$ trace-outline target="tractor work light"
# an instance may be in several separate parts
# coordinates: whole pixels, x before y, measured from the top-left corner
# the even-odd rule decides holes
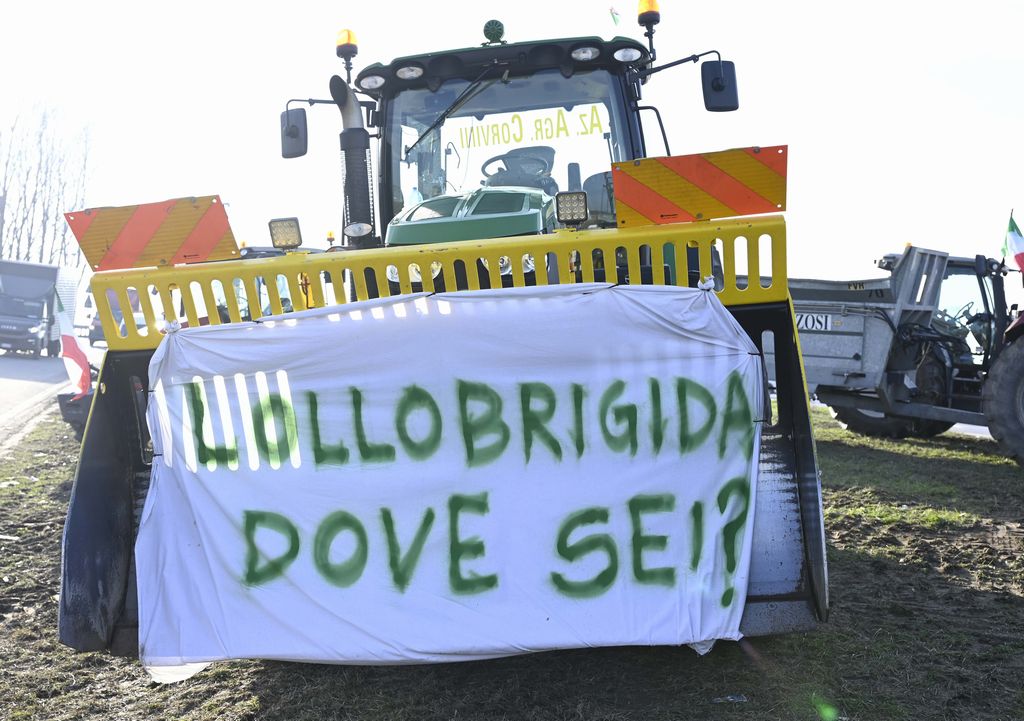
[[[378,75],[367,75],[358,81],[361,88],[365,90],[375,90],[381,88],[385,83],[385,77]]]
[[[637,61],[643,55],[639,49],[632,47],[624,47],[617,50],[613,53],[613,57],[618,61],[624,63],[629,63]]]
[[[582,191],[574,192],[560,192],[555,195],[556,217],[559,223],[569,226],[577,226],[588,220],[587,193]]]
[[[582,46],[571,51],[571,57],[578,62],[590,62],[595,60],[600,56],[600,52],[599,48],[591,46]]]
[[[296,248],[301,245],[301,234],[298,219],[294,217],[288,218],[273,219],[269,223],[270,234],[273,247],[286,250]]]
[[[356,37],[352,30],[344,29],[338,33],[336,45],[337,56],[341,58],[345,58],[350,60],[357,55],[358,49]]]
[[[402,80],[414,80],[420,78],[424,73],[423,67],[419,65],[409,65],[396,68],[395,75]]]

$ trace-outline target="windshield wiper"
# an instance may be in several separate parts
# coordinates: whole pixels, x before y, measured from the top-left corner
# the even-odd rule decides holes
[[[476,92],[482,83],[484,77],[496,64],[488,65],[453,101],[417,139],[412,145],[405,148],[406,163],[408,160],[409,153],[428,135],[442,125],[448,117],[462,107]]]

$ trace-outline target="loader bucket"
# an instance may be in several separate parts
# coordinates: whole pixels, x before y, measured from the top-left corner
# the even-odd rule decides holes
[[[350,299],[410,293],[421,276],[424,291],[435,291],[432,274],[418,269],[441,268],[436,277],[463,278],[459,291],[489,286],[593,282],[615,268],[620,282],[668,285],[713,275],[716,244],[722,261],[717,294],[758,348],[771,339],[776,353],[776,404],[765,397],[750,584],[741,629],[745,635],[773,634],[812,628],[829,613],[820,487],[794,316],[785,273],[785,224],[780,215],[751,219],[581,231],[561,231],[547,235],[322,254],[296,254],[275,258],[96,273],[92,285],[110,345],[85,433],[64,536],[60,614],[60,641],[78,650],[104,649],[129,654],[137,652],[137,615],[132,548],[141,505],[145,498],[152,450],[144,420],[148,388],[148,362],[160,340],[159,321],[175,322],[188,326],[241,322],[284,311],[343,304]],[[771,268],[759,268],[760,244],[770,245]],[[747,286],[737,280],[737,272],[763,281]],[[511,269],[511,282],[497,276],[501,266]],[[524,274],[524,259],[530,260],[539,272]],[[139,323],[117,323],[117,318],[132,317],[134,311]],[[737,268],[738,254],[749,259],[747,268]]]

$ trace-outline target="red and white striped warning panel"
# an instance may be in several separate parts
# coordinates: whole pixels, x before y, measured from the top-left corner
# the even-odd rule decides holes
[[[641,159],[613,164],[613,177],[616,212],[619,227],[695,221],[785,211],[788,145],[768,147],[754,147],[691,155]]]
[[[219,195],[168,200],[160,202],[120,207],[106,207],[66,213],[65,217],[92,268],[97,271],[160,266],[239,258],[239,251]]]

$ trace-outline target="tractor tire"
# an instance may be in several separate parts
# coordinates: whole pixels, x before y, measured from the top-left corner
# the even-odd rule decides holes
[[[912,419],[888,416],[884,413],[844,407],[830,408],[831,414],[846,430],[863,435],[892,438],[903,438],[914,433],[914,423]]]
[[[1024,342],[1017,341],[1004,348],[990,370],[982,391],[982,409],[988,423],[990,433],[1006,455],[1024,467]]]
[[[914,421],[911,434],[916,437],[923,438],[930,438],[943,433],[953,427],[954,423],[943,421],[933,420],[917,419]]]
[[[928,354],[917,368],[915,382],[919,390],[918,397],[914,400],[932,405],[943,403],[946,397],[946,369],[943,365],[934,355]],[[919,418],[913,420],[911,434],[918,437],[929,438],[940,434],[950,429],[955,424],[951,422]]]

